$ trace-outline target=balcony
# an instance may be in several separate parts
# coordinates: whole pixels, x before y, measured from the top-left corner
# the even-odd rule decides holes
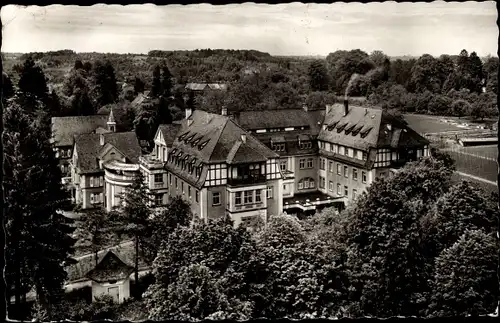
[[[145,155],[139,157],[139,163],[148,169],[162,169],[164,165],[165,164],[154,155]]]
[[[332,197],[326,194],[322,193],[318,191],[318,192],[305,193],[295,194],[294,197],[288,198],[283,199],[283,210],[297,208],[303,211],[315,210],[319,206],[335,206],[343,208],[347,202],[347,199],[344,197]]]
[[[259,174],[261,175],[253,176],[248,176],[233,178],[228,178],[227,180],[227,184],[231,186],[240,186],[258,184],[262,184],[266,182],[266,175],[264,174]]]
[[[155,182],[149,185],[149,189],[162,189],[167,188],[167,182]]]

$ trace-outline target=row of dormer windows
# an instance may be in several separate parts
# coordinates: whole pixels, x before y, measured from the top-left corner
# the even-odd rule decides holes
[[[307,126],[302,126],[298,127],[289,127],[273,128],[259,129],[255,130],[255,133],[277,132],[285,132],[299,130],[307,130],[311,127]]]

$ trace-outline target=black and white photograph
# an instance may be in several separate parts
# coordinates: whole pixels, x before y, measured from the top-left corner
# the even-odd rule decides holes
[[[498,318],[500,299],[500,181],[498,83],[498,15],[496,2],[387,2],[363,3],[280,3],[185,4],[3,5],[1,9],[3,192],[6,320],[13,322],[215,320],[413,318]]]

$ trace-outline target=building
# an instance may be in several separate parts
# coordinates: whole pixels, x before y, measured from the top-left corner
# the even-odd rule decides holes
[[[167,200],[175,196],[181,196],[190,203],[193,214],[205,220],[219,217],[227,213],[237,225],[250,222],[260,216],[266,222],[268,215],[283,213],[282,178],[278,164],[279,155],[271,150],[226,115],[213,114],[202,111],[188,113],[178,129],[170,149],[167,142],[163,143],[160,138],[171,138],[171,133],[165,135],[160,128],[155,139],[155,152],[148,158],[163,163],[168,184]],[[142,170],[149,176],[161,178],[155,171],[159,168],[149,166],[144,161]]]
[[[141,149],[135,132],[116,132],[116,123],[111,111],[107,124],[107,129],[99,128],[95,132],[76,136],[74,142],[74,151],[71,164],[71,186],[72,196],[76,204],[80,204],[82,209],[86,209],[104,206],[108,211],[119,204],[119,195],[124,191],[126,187],[132,184],[135,175],[139,168],[138,160],[141,155]]]
[[[75,140],[75,136],[92,133],[96,131],[99,128],[105,128],[108,119],[108,115],[95,115],[91,116],[52,117],[51,121],[51,127],[53,136],[51,140],[63,175],[62,179],[64,184],[69,183],[71,178],[71,169],[70,165],[72,157]]]
[[[407,126],[406,123],[394,117],[380,109],[366,108],[349,104],[347,100],[342,104],[335,104],[327,107],[325,118],[318,137],[319,155],[318,187],[320,192],[337,197],[346,197],[349,201],[353,200],[369,186],[376,178],[389,176],[392,169],[397,169],[406,163],[429,155],[429,141],[418,134]]]
[[[284,209],[290,212],[313,211],[320,206],[336,206],[340,209],[345,202],[340,198],[336,199],[325,193],[321,195],[318,191],[319,180],[318,176],[319,164],[317,140],[325,114],[325,110],[309,110],[306,105],[301,109],[290,109],[258,111],[243,111],[233,116],[235,121],[251,133],[264,144],[280,156],[279,163],[280,170],[283,176],[283,189]]]
[[[227,84],[219,83],[187,83],[184,88],[184,90],[189,91],[197,92],[201,92],[215,90],[226,90],[227,88]]]
[[[112,297],[115,303],[123,303],[126,299],[130,297],[130,276],[134,270],[134,267],[128,265],[123,261],[112,251],[107,251],[107,252],[97,265],[96,267],[89,271],[85,276],[92,281],[92,300],[103,295],[108,295]]]

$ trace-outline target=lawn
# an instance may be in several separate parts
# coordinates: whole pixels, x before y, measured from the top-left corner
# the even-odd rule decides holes
[[[465,180],[477,185],[478,186],[483,189],[486,193],[498,192],[498,186],[480,181],[475,180],[468,177],[463,177],[456,173],[455,173],[452,178],[452,182],[457,183],[461,181],[461,180]]]
[[[462,128],[455,125],[443,122],[442,119],[451,119],[447,117],[432,116],[412,114],[405,114],[404,119],[408,122],[408,126],[420,134],[425,133],[432,133],[450,131],[456,131],[463,130],[466,128]],[[467,123],[468,121],[463,120]]]

